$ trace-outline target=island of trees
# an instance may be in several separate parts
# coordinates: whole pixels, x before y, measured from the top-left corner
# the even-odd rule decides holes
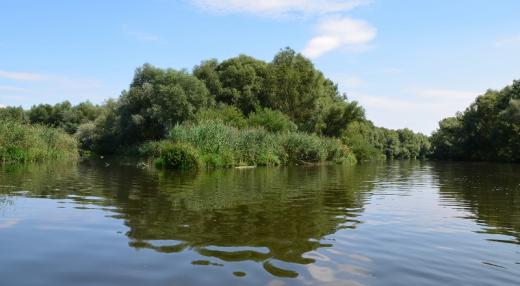
[[[153,159],[157,165],[167,168],[186,169],[267,165],[309,164],[328,161],[351,164],[358,161],[394,159],[420,159],[428,157],[449,159],[520,161],[520,83],[516,82],[502,91],[488,91],[463,113],[440,122],[440,128],[430,137],[407,129],[393,130],[377,127],[365,117],[364,109],[355,101],[340,93],[336,84],[315,68],[312,62],[289,48],[281,50],[270,63],[243,55],[220,62],[214,59],[203,61],[190,72],[185,70],[163,69],[147,64],[137,68],[130,86],[115,100],[109,100],[100,106],[85,102],[75,105],[65,102],[53,105],[41,104],[26,110],[20,107],[0,108],[0,161],[5,162],[25,162],[74,157],[78,154],[109,154],[130,155]]]

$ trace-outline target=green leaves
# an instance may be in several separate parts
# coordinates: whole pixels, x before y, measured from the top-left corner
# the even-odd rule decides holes
[[[203,82],[184,71],[178,71],[171,69],[160,69],[146,64],[136,70],[136,73],[128,91],[124,92],[115,111],[118,116],[119,128],[122,142],[129,143],[164,138],[168,130],[176,124],[192,118],[198,110],[211,106],[213,102]]]
[[[512,85],[498,91],[488,90],[485,94],[478,97],[465,112],[453,117],[442,120],[439,124],[439,128],[432,136],[433,155],[438,158],[445,159],[480,160],[503,161],[520,162],[520,81],[514,81]]]

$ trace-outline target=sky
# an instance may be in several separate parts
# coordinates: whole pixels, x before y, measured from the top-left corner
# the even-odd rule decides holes
[[[136,67],[148,63],[161,67],[190,70],[204,59],[214,58],[223,60],[243,53],[269,62],[281,48],[290,47],[310,58],[318,69],[338,84],[341,92],[345,92],[350,100],[357,100],[366,109],[367,117],[377,125],[389,128],[408,128],[428,135],[437,128],[439,120],[463,110],[479,95],[490,89],[499,89],[520,78],[520,0],[427,0],[423,1],[391,0],[151,0],[144,1],[120,0],[61,0],[0,0],[0,106],[21,106],[27,108],[40,103],[55,103],[67,100],[76,103],[87,100],[98,104],[109,98],[116,98],[128,87]]]

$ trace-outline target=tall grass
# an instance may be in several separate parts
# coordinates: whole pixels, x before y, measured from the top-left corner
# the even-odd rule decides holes
[[[196,155],[204,166],[211,168],[258,165],[259,166],[266,166],[296,164],[308,164],[329,161],[355,163],[355,158],[350,150],[338,140],[320,137],[316,135],[298,132],[271,133],[262,128],[251,128],[239,129],[219,121],[205,121],[201,123],[177,125],[172,129],[167,140],[178,145],[176,152],[183,146],[191,146],[197,151]],[[164,154],[161,150],[162,143],[149,143],[141,148],[143,152],[152,155]],[[186,153],[194,153],[190,148]]]
[[[77,146],[77,142],[74,138],[62,131],[57,129],[36,125],[31,125],[11,120],[0,120],[0,163],[21,162],[33,162],[58,159],[71,158],[77,157],[78,151]]]

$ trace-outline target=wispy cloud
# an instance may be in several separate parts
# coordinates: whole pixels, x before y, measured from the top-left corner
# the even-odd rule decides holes
[[[0,70],[0,79],[2,79],[2,83],[9,82],[4,85],[0,85],[0,101],[4,106],[7,105],[15,106],[20,104],[24,105],[29,102],[35,100],[38,102],[55,102],[65,100],[86,100],[101,101],[99,100],[115,94],[107,94],[106,87],[102,82],[96,79],[85,78],[52,74],[29,72],[12,71]]]
[[[37,81],[48,80],[49,78],[48,76],[44,74],[21,72],[10,71],[0,70],[0,78],[11,79],[9,80],[30,81]]]
[[[392,75],[394,75],[399,74],[403,72],[400,68],[390,67],[386,68],[381,69],[381,72],[385,74]]]
[[[37,73],[0,70],[0,78],[3,78],[9,80],[25,82],[52,82],[58,84],[62,86],[74,86],[82,88],[82,87],[89,86],[89,87],[102,85],[99,81],[91,79],[70,77],[58,75]],[[18,92],[27,91],[26,89],[14,86],[0,86],[0,91],[5,91]]]
[[[192,0],[189,2],[202,9],[214,12],[227,14],[234,13],[246,13],[264,16],[274,17],[292,15],[315,15],[332,13],[345,12],[357,7],[372,2],[369,0],[255,0]]]
[[[0,92],[18,93],[26,93],[31,91],[30,89],[14,86],[0,86]]]
[[[402,128],[406,127],[429,134],[436,129],[440,120],[449,116],[453,116],[459,111],[463,111],[476,97],[480,93],[472,91],[452,89],[432,88],[407,88],[402,90],[402,96],[375,96],[370,94],[354,91],[349,95],[353,99],[357,100],[365,107],[370,118],[378,125],[394,128]]]
[[[439,99],[460,100],[471,100],[475,98],[480,92],[472,91],[457,90],[447,89],[417,89],[413,88],[411,89],[405,89],[404,91],[411,94],[422,98],[431,99]]]
[[[501,48],[505,47],[518,46],[520,47],[520,34],[516,34],[518,35],[507,36],[509,37],[503,37],[496,40],[493,44],[496,48]]]
[[[349,17],[339,16],[357,7],[371,3],[371,0],[254,0],[187,0],[197,7],[208,11],[225,14],[231,14],[244,13],[259,16],[275,17],[296,16],[311,17],[314,19],[318,18],[317,34],[309,40],[302,52],[306,56],[312,58],[316,58],[328,52],[342,47],[347,48],[351,51],[362,51],[367,49],[369,44],[376,36],[377,30],[366,21],[353,19]],[[334,14],[336,17],[329,17]]]
[[[343,88],[347,90],[350,90],[358,88],[365,86],[366,82],[364,79],[358,76],[349,74],[333,74],[329,77],[332,79],[336,82]]]
[[[157,42],[161,40],[161,38],[157,35],[147,32],[142,31],[140,30],[132,29],[125,25],[123,25],[122,29],[125,34],[130,37],[136,40],[143,42]]]
[[[318,34],[310,40],[303,51],[303,54],[311,58],[316,58],[326,53],[338,48],[343,47],[359,50],[366,48],[369,43],[376,37],[377,30],[367,22],[362,20],[353,19],[349,17],[345,17],[341,18],[332,18],[324,20],[318,24]]]

